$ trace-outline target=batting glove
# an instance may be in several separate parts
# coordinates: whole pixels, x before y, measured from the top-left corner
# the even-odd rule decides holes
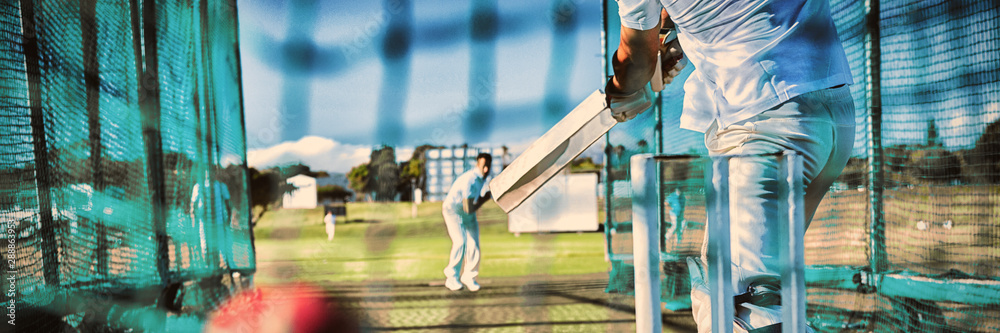
[[[662,79],[664,85],[672,83],[671,82],[685,67],[687,63],[687,59],[683,57],[683,51],[679,42],[676,38],[661,45],[659,54],[661,58],[660,60],[661,68],[663,75]]]
[[[652,100],[653,92],[648,84],[639,90],[630,94],[626,94],[619,91],[613,84],[613,78],[611,78],[606,85],[605,90],[607,106],[611,109],[613,118],[620,122],[624,122],[632,119],[644,112],[652,106]]]

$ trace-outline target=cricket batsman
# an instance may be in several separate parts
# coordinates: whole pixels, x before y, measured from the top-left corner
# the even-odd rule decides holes
[[[848,86],[854,82],[826,0],[617,0],[621,22],[620,46],[612,59],[614,77],[606,85],[608,104],[619,121],[631,119],[649,107],[652,94],[648,85],[655,69],[658,51],[662,68],[672,69],[681,57],[673,52],[663,52],[658,36],[662,26],[671,20],[677,31],[677,41],[666,47],[679,50],[695,68],[684,84],[685,93],[679,127],[705,133],[705,144],[711,155],[764,154],[793,150],[802,156],[806,228],[831,184],[843,170],[853,148],[855,128],[854,104]],[[734,330],[738,332],[779,332],[781,317],[779,243],[781,231],[779,201],[779,167],[774,159],[753,157],[731,159],[729,173],[733,288],[736,304]],[[704,259],[706,255],[704,246],[701,260],[689,259],[692,270],[692,310],[699,332],[712,332],[710,294],[705,282]],[[677,74],[665,71],[665,79]]]

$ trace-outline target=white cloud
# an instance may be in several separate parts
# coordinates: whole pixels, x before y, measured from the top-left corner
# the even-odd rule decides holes
[[[409,160],[412,156],[414,149],[413,148],[403,147],[396,147],[395,149],[395,153],[398,161],[400,162]]]
[[[314,170],[322,170],[330,172],[345,173],[349,171],[351,167],[368,162],[371,154],[371,148],[367,146],[341,143],[331,139],[317,136],[306,136],[295,142],[285,142],[266,148],[249,150],[247,154],[247,161],[249,166],[259,168],[268,168],[274,166],[301,163],[309,166]],[[413,148],[400,147],[396,149],[397,160],[407,160],[412,156]]]
[[[982,112],[983,122],[985,124],[990,124],[997,120],[1000,116],[1000,103],[993,102],[985,105]]]

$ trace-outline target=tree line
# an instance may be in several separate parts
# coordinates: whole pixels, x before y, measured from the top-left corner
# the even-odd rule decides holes
[[[943,146],[935,123],[932,119],[928,124],[927,143],[918,144],[891,145],[883,148],[883,171],[886,182],[883,186],[893,187],[914,185],[1000,184],[1000,120],[993,122],[988,126],[972,148],[953,151],[946,150]],[[869,161],[865,158],[852,157],[849,161],[840,179],[850,187],[860,187],[867,186]]]
[[[397,163],[394,147],[384,146],[373,150],[368,163],[363,163],[352,168],[347,175],[349,186],[357,195],[357,200],[386,202],[384,201],[413,201],[413,195],[414,189],[426,190],[426,159],[425,154],[426,150],[445,148],[425,144],[415,148],[409,160]]]

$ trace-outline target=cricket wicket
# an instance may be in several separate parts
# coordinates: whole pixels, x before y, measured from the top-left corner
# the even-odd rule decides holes
[[[781,241],[788,247],[781,247],[780,254],[781,263],[782,332],[806,332],[805,312],[806,306],[804,268],[804,190],[802,177],[803,163],[800,155],[791,150],[774,154],[762,155],[736,155],[714,156],[708,159],[705,171],[706,214],[708,219],[706,226],[706,241],[708,245],[708,285],[711,291],[712,317],[712,326],[715,332],[732,332],[735,312],[733,296],[730,236],[729,161],[734,158],[761,156],[778,159],[781,179],[779,193],[780,207],[787,214],[780,214],[788,228],[781,232]],[[659,279],[660,249],[659,225],[660,219],[658,206],[663,202],[658,197],[660,179],[657,170],[657,161],[691,157],[642,154],[631,157],[631,172],[633,203],[633,242],[635,277],[636,332],[662,332]]]

